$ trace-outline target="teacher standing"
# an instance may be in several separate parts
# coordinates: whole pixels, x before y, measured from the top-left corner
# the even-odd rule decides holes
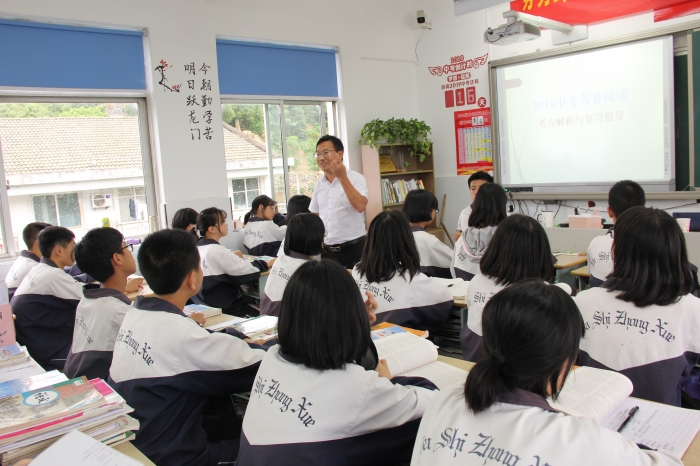
[[[322,257],[335,260],[348,269],[352,269],[360,259],[366,238],[364,213],[368,200],[367,184],[363,174],[347,169],[343,163],[344,146],[341,140],[335,136],[325,135],[317,143],[315,155],[319,168],[325,173],[316,184],[309,209],[320,216],[324,223],[326,232]]]

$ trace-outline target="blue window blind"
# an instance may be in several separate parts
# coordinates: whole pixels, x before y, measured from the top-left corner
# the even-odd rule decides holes
[[[224,40],[218,39],[217,44],[217,53],[220,94],[291,96],[337,97],[338,93],[336,65],[336,51],[332,49],[290,46],[252,42]]]
[[[0,20],[0,86],[102,89],[146,89],[144,58],[143,32],[76,27],[22,21]]]

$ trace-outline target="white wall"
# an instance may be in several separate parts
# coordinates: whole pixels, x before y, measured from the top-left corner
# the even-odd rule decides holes
[[[413,56],[415,17],[410,3],[399,0],[355,0],[351,1],[333,0],[258,0],[254,2],[239,0],[121,0],[117,1],[97,0],[4,0],[0,6],[0,17],[47,20],[77,24],[147,28],[149,99],[152,133],[159,173],[161,202],[171,203],[220,198],[228,194],[222,133],[216,62],[216,37],[221,36],[339,47],[342,79],[341,125],[351,169],[362,170],[358,143],[360,128],[371,119],[395,117],[411,118],[419,116],[415,68],[409,63],[361,60],[366,57],[410,60]],[[191,141],[185,102],[186,88],[180,94],[165,92],[158,86],[154,70],[161,58],[176,66],[169,71],[171,84],[186,80],[184,64],[193,61],[199,65],[203,62],[211,66],[207,79],[211,79],[214,114],[214,138],[209,141]]]
[[[419,114],[432,128],[432,136],[434,144],[437,194],[441,201],[443,193],[448,195],[445,223],[450,231],[455,229],[459,212],[471,203],[468,192],[466,176],[456,176],[456,154],[454,124],[454,111],[477,108],[477,104],[445,109],[443,84],[447,83],[445,77],[431,76],[427,66],[441,66],[450,63],[450,57],[462,55],[467,59],[489,54],[489,61],[553,48],[549,31],[542,31],[542,36],[539,40],[507,46],[488,45],[483,42],[483,34],[487,27],[493,27],[505,23],[501,13],[509,9],[508,2],[493,8],[455,17],[452,2],[440,0],[413,0],[414,10],[423,9],[433,26],[432,30],[426,31],[417,49],[420,60],[417,71]],[[575,43],[575,45],[700,19],[700,15],[694,15],[654,24],[652,13],[645,13],[617,20],[598,23],[589,27],[589,39]],[[480,82],[476,85],[477,97],[486,97],[489,108],[488,66],[467,70]],[[672,207],[690,203],[692,201],[653,201],[646,204],[654,207],[682,211],[700,211],[700,204],[673,209]],[[569,215],[573,215],[575,209],[562,206],[556,218],[555,223],[566,222]],[[569,201],[562,202],[569,206],[587,208],[586,201]],[[537,206],[530,200],[527,204],[530,214],[534,214]],[[607,202],[595,201],[605,212]],[[420,31],[414,31],[415,41],[420,37]],[[523,213],[528,212],[523,203]]]

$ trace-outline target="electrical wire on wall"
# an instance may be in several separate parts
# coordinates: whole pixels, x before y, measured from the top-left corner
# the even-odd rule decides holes
[[[417,64],[419,64],[420,63],[419,58],[417,54],[417,48],[419,44],[422,39],[424,33],[427,28],[423,28],[423,30],[418,41],[417,42],[415,46],[414,51],[416,58]]]

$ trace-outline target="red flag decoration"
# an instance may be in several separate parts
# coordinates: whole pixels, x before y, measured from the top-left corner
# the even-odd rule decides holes
[[[515,0],[510,3],[511,10],[555,20],[570,24],[589,24],[644,12],[655,11],[655,22],[699,12],[700,6],[700,0]],[[660,15],[658,20],[656,14]]]

